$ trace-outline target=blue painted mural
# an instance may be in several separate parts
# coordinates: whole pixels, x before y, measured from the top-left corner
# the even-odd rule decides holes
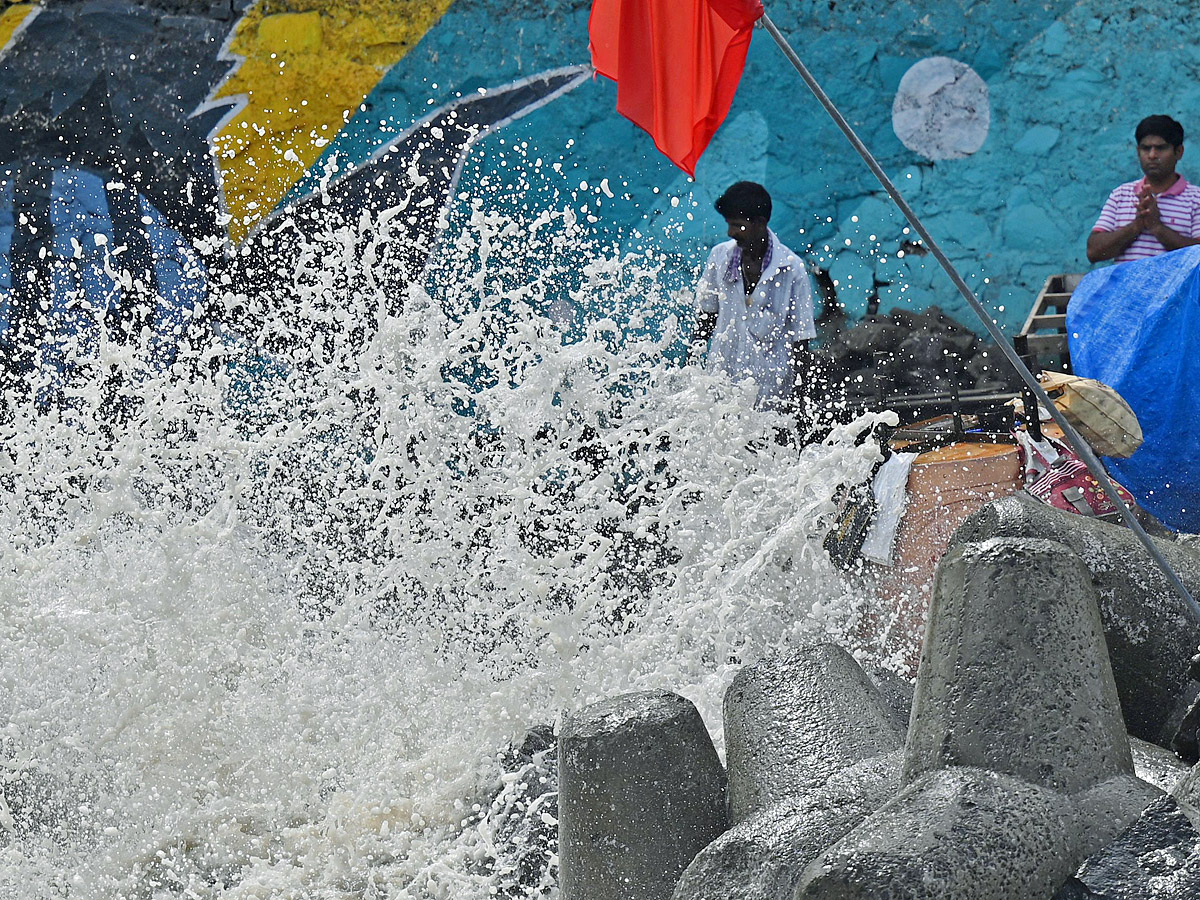
[[[588,222],[599,243],[660,252],[664,280],[685,287],[722,228],[710,205],[726,184],[744,177],[766,183],[777,199],[773,228],[835,280],[839,302],[855,317],[876,297],[882,308],[938,305],[967,322],[971,316],[870,175],[764,33],[757,31],[735,107],[691,180],[657,155],[648,136],[615,114],[615,86],[586,76],[588,2],[572,0],[496,4],[493,0],[426,0],[398,6],[370,0],[235,0],[231,3],[50,0],[0,5],[0,310],[9,344],[45,307],[66,325],[73,297],[129,326],[133,296],[155,298],[146,317],[164,340],[213,278],[269,290],[292,250],[270,235],[305,234],[318,196],[323,217],[375,214],[419,193],[423,198],[395,270],[398,284],[418,277],[438,239],[440,215],[461,224],[478,201],[527,209],[570,206]],[[1200,64],[1190,38],[1200,12],[1158,0],[1133,7],[1110,0],[1026,4],[954,1],[890,4],[885,15],[865,0],[780,0],[768,10],[1003,326],[1013,331],[1047,274],[1086,269],[1083,242],[1107,190],[1136,174],[1131,129],[1147,112],[1169,112],[1189,126],[1200,83],[1188,78]]]
[[[1189,126],[1196,87],[1178,74],[1194,71],[1200,59],[1190,40],[1198,15],[1191,8],[1159,2],[1130,6],[1106,0],[1083,3],[939,2],[893,4],[882,15],[877,4],[847,0],[815,3],[786,0],[768,5],[770,13],[1001,324],[1014,332],[1048,274],[1088,270],[1083,244],[1109,189],[1138,175],[1132,133],[1138,119],[1154,111],[1172,114]],[[657,155],[648,137],[614,115],[615,87],[599,79],[511,129],[550,160],[562,156],[564,191],[585,183],[600,225],[629,243],[648,233],[666,250],[684,281],[723,231],[710,205],[728,183],[744,177],[766,183],[777,200],[773,227],[794,247],[831,272],[848,311],[860,316],[874,292],[885,310],[896,304],[921,309],[935,302],[969,324],[973,318],[930,256],[906,250],[911,235],[886,196],[764,32],[756,32],[741,88],[728,120],[690,181]],[[504,21],[521,42],[506,39],[485,23],[487,4],[459,2],[380,86],[381,105],[403,96],[397,85],[435,83],[470,89],[475,81],[453,79],[456,59],[473,75],[476,54],[511,72],[556,61],[586,59],[586,3],[519,6]],[[905,75],[920,62],[941,57],[967,66],[986,87],[986,106],[964,123],[931,115],[928,124],[976,134],[986,120],[982,143],[956,158],[946,158],[933,134],[907,147],[897,135],[898,94]],[[489,178],[502,147],[498,135],[479,146],[476,178]],[[611,200],[598,189],[603,178],[621,188]],[[932,112],[945,99],[916,95]],[[1127,49],[1131,40],[1139,47],[1136,68]],[[356,135],[346,132],[343,147],[350,147]]]

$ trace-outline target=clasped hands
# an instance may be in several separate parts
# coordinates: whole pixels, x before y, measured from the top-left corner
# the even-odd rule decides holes
[[[1140,232],[1146,232],[1155,233],[1162,224],[1156,197],[1148,186],[1143,186],[1138,195],[1138,204],[1134,222],[1138,227]]]

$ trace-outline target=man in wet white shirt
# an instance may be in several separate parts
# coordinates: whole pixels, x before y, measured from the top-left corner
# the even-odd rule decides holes
[[[730,240],[717,245],[711,252],[696,290],[698,314],[694,343],[710,342],[708,358],[712,365],[736,378],[752,378],[758,385],[755,406],[781,409],[792,399],[796,388],[796,374],[809,340],[816,336],[813,314],[813,288],[805,264],[768,227],[772,207],[770,195],[759,183],[739,182],[730,186],[714,205],[726,221]]]

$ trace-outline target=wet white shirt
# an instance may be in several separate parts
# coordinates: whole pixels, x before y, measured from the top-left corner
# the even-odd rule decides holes
[[[751,294],[746,296],[740,268],[733,260],[740,258],[736,241],[730,240],[713,247],[697,287],[697,305],[701,312],[718,314],[708,356],[710,364],[736,378],[752,377],[759,385],[756,405],[761,407],[792,396],[795,381],[791,353],[792,344],[816,337],[813,315],[813,287],[804,262],[768,230],[770,245],[761,278]]]

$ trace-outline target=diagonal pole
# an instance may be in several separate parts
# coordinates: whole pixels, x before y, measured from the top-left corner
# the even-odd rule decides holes
[[[1016,353],[1014,349],[884,171],[769,17],[764,13],[760,21],[818,100],[862,158],[945,271],[957,289],[982,322],[999,349],[1040,403],[1047,409],[1069,443],[1104,490],[1117,505],[1126,524],[1138,537],[1189,610],[1193,618],[1200,624],[1200,606],[1120,496],[1103,466],[1090,447],[1069,423]]]

